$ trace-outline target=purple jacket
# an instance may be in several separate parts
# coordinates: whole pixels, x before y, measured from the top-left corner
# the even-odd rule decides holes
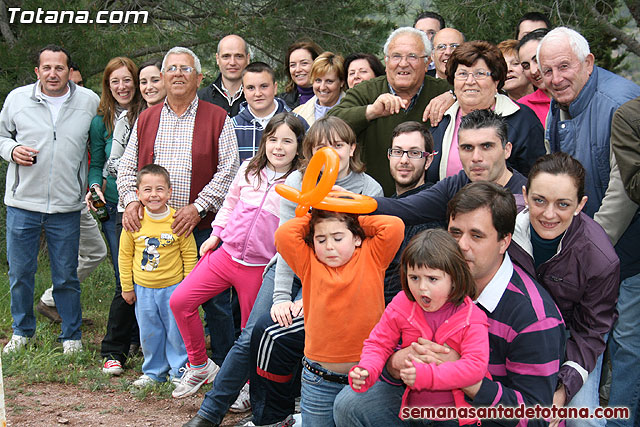
[[[565,385],[568,402],[579,391],[590,372],[594,369],[597,359],[605,350],[604,336],[608,333],[617,317],[615,308],[618,292],[620,264],[618,258],[604,230],[592,219],[582,212],[574,218],[561,241],[556,255],[535,269],[531,242],[529,212],[525,207],[517,216],[515,231],[508,252],[514,262],[520,266],[533,277],[551,294],[563,317],[570,334],[566,346],[565,361],[558,373],[559,382]],[[520,210],[523,206],[522,197],[516,197]]]

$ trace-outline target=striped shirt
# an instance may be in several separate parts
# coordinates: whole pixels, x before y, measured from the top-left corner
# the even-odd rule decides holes
[[[516,407],[521,404],[532,407],[538,404],[547,407],[551,406],[557,383],[557,374],[564,355],[565,330],[561,315],[549,294],[518,267],[513,264],[506,253],[501,267],[477,300],[478,306],[486,312],[489,322],[490,357],[489,370],[493,379],[484,379],[480,389],[471,403],[474,406],[495,406]],[[548,425],[544,420],[505,420],[489,420],[489,424],[497,423],[501,425]],[[483,426],[488,422],[483,420]]]
[[[172,194],[169,205],[176,210],[189,204],[192,167],[192,156],[191,147],[198,104],[197,95],[184,113],[179,116],[172,110],[166,100],[161,112],[159,125],[154,146],[154,163],[161,165],[169,171],[172,187]],[[218,142],[218,167],[210,182],[200,191],[194,203],[205,210],[216,212],[222,205],[225,196],[239,165],[237,142],[231,119],[227,117]],[[136,122],[132,131],[130,140],[120,161],[117,183],[121,206],[126,207],[131,201],[137,201],[136,191],[136,173],[138,169],[138,139]]]

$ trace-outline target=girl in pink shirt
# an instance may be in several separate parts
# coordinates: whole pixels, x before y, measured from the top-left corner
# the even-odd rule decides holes
[[[416,235],[407,246],[401,257],[401,279],[404,292],[400,292],[386,308],[382,317],[364,344],[359,363],[350,370],[349,377],[350,386],[357,392],[364,392],[376,382],[387,360],[398,346],[408,347],[420,337],[449,347],[461,356],[456,362],[424,363],[410,355],[400,373],[401,378],[407,387],[404,393],[400,418],[409,418],[412,407],[468,407],[461,389],[479,382],[487,373],[489,354],[488,323],[485,313],[473,303],[476,293],[475,284],[466,261],[455,240],[444,230],[430,229]],[[461,425],[473,420],[460,420]]]

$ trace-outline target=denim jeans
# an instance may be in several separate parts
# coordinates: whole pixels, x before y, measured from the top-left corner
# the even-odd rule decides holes
[[[333,410],[334,414],[335,425],[340,427],[389,426],[404,425],[399,416],[404,391],[405,387],[391,384],[379,379],[366,393],[358,393],[347,387],[336,396]]]
[[[169,301],[173,291],[177,288],[178,284],[162,288],[148,288],[134,284],[136,296],[135,311],[140,327],[140,342],[144,357],[142,372],[156,381],[165,382],[167,374],[171,377],[181,377],[180,368],[184,367],[187,362],[187,355],[184,343],[169,305]]]
[[[363,393],[358,393],[346,386],[336,397],[334,405],[334,420],[337,427],[376,427],[380,426],[423,427],[427,426],[440,427],[458,427],[458,420],[437,421],[427,420],[402,420],[399,416],[402,403],[402,397],[405,389],[404,385],[393,385],[380,378],[370,389]]]
[[[214,381],[212,389],[205,394],[205,398],[198,412],[199,415],[216,424],[221,423],[229,408],[236,398],[249,377],[250,340],[253,329],[257,319],[269,312],[272,305],[275,270],[275,263],[267,270],[261,287],[244,329],[227,355]]]
[[[16,335],[30,337],[35,334],[36,320],[33,312],[35,277],[41,229],[44,228],[48,248],[54,299],[62,320],[60,340],[79,340],[81,336],[80,326],[82,317],[80,302],[80,285],[77,277],[80,211],[67,213],[49,214],[30,211],[8,206],[6,221],[7,258],[9,263],[9,277],[11,297],[12,328]]]
[[[624,280],[621,284],[617,307],[619,316],[613,328],[610,343],[610,349],[612,368],[612,379],[609,403],[610,407],[624,406],[630,408],[630,419],[611,419],[607,421],[608,425],[615,426],[640,426],[640,372],[638,368],[640,364],[640,273]]]
[[[566,406],[579,408],[584,407],[589,407],[592,414],[594,409],[600,406],[599,401],[599,386],[602,368],[603,358],[603,353],[598,358],[594,370],[590,373],[583,385]],[[605,426],[608,422],[604,419],[594,419],[566,419],[565,424],[568,427],[597,426]],[[608,334],[604,339],[606,343]]]
[[[326,427],[335,426],[333,408],[336,397],[345,387],[349,389],[349,385],[328,381],[322,377],[303,367],[302,372],[301,404],[302,424],[306,427]],[[336,375],[337,373],[323,368],[318,364],[308,360],[306,361],[316,368],[327,373]]]

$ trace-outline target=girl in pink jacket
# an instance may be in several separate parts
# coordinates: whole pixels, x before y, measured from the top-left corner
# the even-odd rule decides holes
[[[476,294],[475,284],[466,261],[455,240],[445,230],[429,229],[415,236],[406,247],[401,257],[401,279],[404,292],[400,292],[387,307],[380,320],[364,343],[359,364],[352,368],[349,374],[350,385],[357,392],[364,392],[376,382],[387,360],[398,347],[408,347],[420,337],[449,347],[461,356],[456,362],[424,363],[410,355],[400,374],[406,388],[399,416],[404,419],[412,416],[411,407],[468,407],[461,389],[479,382],[488,372],[489,351],[488,324],[486,314],[472,302]],[[472,423],[477,420],[460,419],[460,424]]]

